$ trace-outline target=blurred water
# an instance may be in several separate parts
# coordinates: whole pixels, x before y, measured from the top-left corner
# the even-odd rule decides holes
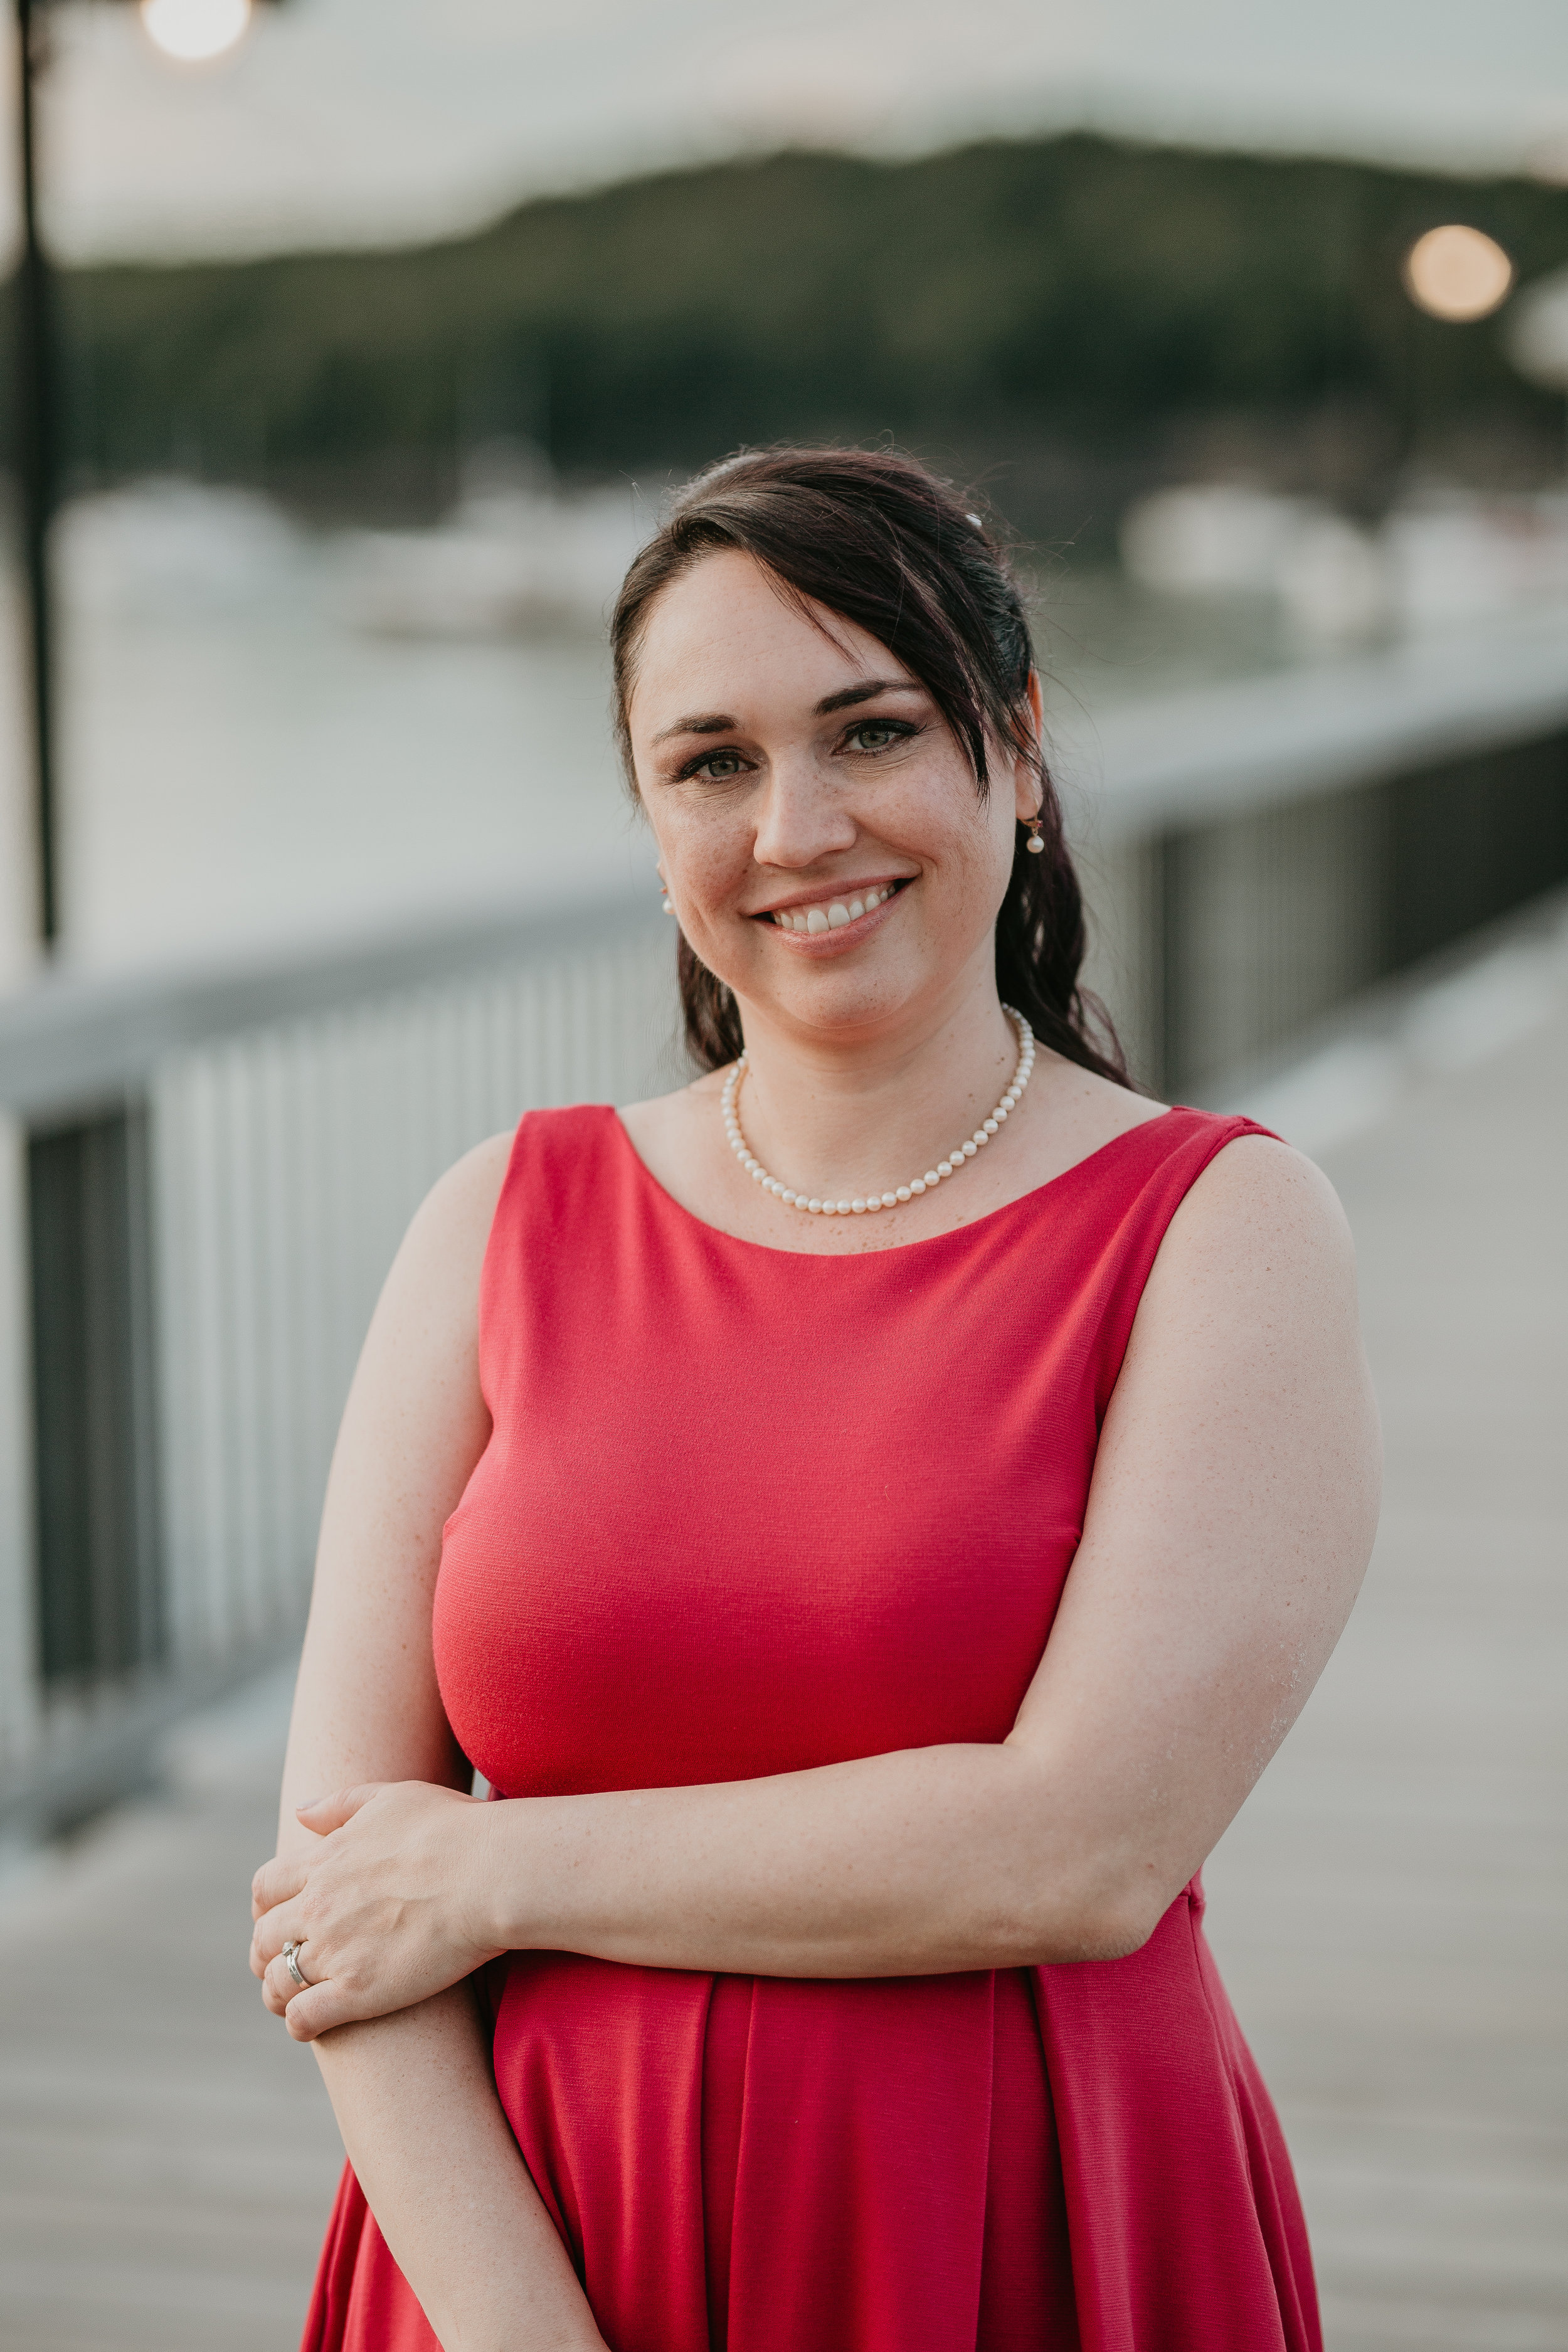
[[[68,519],[63,534],[60,691],[65,940],[72,962],[95,968],[229,953],[283,940],[329,937],[484,899],[618,887],[641,860],[653,889],[652,863],[619,782],[606,723],[608,675],[601,644],[586,630],[522,642],[402,638],[366,630],[345,608],[341,546],[288,528],[258,504],[208,499],[205,509],[138,518]]]
[[[653,849],[622,788],[610,734],[603,616],[645,517],[626,500],[618,538],[599,507],[578,523],[586,555],[565,608],[551,614],[534,593],[540,534],[561,524],[540,509],[530,572],[525,512],[509,543],[492,513],[439,539],[306,532],[256,498],[169,483],[78,505],[58,527],[61,851],[65,952],[75,967],[99,970],[225,957],[294,940],[330,939],[506,898],[562,898],[652,877]],[[1039,571],[1041,653],[1058,704],[1094,709],[1173,686],[1265,669],[1300,658],[1268,597],[1181,603],[1058,559]],[[0,710],[0,775],[10,812],[1,922],[14,971],[29,926],[18,664]]]

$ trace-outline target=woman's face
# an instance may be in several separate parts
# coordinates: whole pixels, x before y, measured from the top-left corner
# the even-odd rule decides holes
[[[661,593],[647,616],[628,714],[637,783],[658,845],[660,869],[685,935],[699,957],[750,1008],[795,1027],[848,1036],[922,1007],[938,1012],[978,969],[990,973],[992,928],[1012,869],[1016,820],[1034,815],[1040,789],[1026,760],[991,747],[989,801],[982,803],[967,758],[926,691],[878,640],[838,614],[820,610],[821,627],[787,602],[752,558],[725,550],[706,557]]]

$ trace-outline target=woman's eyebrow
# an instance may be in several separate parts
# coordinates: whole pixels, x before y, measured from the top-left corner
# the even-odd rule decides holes
[[[860,704],[883,693],[920,693],[924,691],[919,681],[906,678],[887,678],[864,681],[823,698],[814,708],[814,715],[828,715]],[[731,715],[721,713],[702,713],[685,716],[660,731],[651,740],[658,743],[679,735],[704,736],[740,730],[740,722]]]
[[[739,730],[739,722],[731,716],[725,714],[696,714],[679,719],[670,726],[659,731],[652,740],[658,742],[681,734],[709,735]]]
[[[906,678],[872,679],[841,690],[820,700],[815,707],[816,715],[826,715],[858,705],[880,694],[889,692],[921,693],[924,691],[919,681]]]

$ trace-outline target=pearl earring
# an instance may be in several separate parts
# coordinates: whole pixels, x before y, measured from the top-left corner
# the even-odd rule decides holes
[[[1026,845],[1028,854],[1040,855],[1044,853],[1046,845],[1040,832],[1040,819],[1037,814],[1028,820],[1029,829],[1029,837]]]
[[[668,893],[668,887],[660,872],[658,877],[662,893],[661,902],[662,911],[667,915],[672,915],[674,911],[673,904]]]

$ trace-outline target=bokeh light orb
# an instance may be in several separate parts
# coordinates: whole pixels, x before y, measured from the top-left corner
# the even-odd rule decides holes
[[[146,33],[160,51],[182,62],[203,62],[223,55],[238,42],[247,28],[251,14],[251,0],[142,0],[141,16]]]
[[[1485,233],[1464,224],[1449,224],[1429,230],[1412,246],[1404,263],[1404,279],[1410,297],[1429,316],[1450,322],[1469,322],[1485,317],[1496,310],[1507,296],[1513,280],[1513,265],[1502,247]]]

